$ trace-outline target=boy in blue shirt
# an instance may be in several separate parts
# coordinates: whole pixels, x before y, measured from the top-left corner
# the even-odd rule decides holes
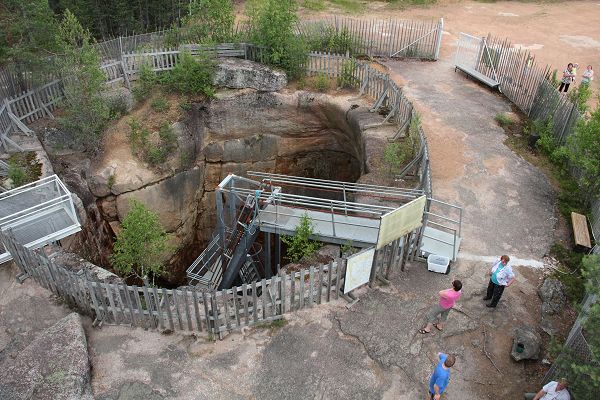
[[[438,353],[439,362],[436,367],[430,379],[429,386],[429,391],[432,400],[439,400],[442,394],[445,390],[450,378],[450,368],[454,365],[455,361],[455,356],[442,353]]]

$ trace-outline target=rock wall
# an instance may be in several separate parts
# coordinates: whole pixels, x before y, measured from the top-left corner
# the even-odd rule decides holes
[[[119,232],[121,222],[128,211],[130,199],[137,199],[157,213],[177,250],[170,261],[168,283],[177,284],[185,282],[185,269],[202,251],[216,226],[215,189],[221,180],[230,173],[245,175],[247,171],[253,170],[338,180],[356,181],[364,171],[365,163],[361,133],[346,119],[350,104],[347,96],[342,98],[299,91],[291,92],[266,92],[248,88],[239,90],[222,90],[214,99],[193,105],[191,110],[174,127],[178,136],[179,150],[168,159],[165,168],[151,168],[131,154],[126,140],[114,137],[100,160],[91,164],[86,173],[74,174],[71,180],[81,187],[82,181],[76,182],[75,176],[84,176],[88,186],[77,190],[84,192],[84,203],[88,211],[96,208],[99,219],[92,222],[96,230],[108,229],[113,235]],[[192,156],[184,163],[180,159],[184,151]]]

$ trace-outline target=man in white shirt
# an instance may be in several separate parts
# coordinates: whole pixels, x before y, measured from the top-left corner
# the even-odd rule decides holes
[[[570,400],[570,395],[567,389],[568,383],[566,379],[562,378],[558,382],[552,381],[545,385],[537,394],[531,393],[525,394],[525,400]]]

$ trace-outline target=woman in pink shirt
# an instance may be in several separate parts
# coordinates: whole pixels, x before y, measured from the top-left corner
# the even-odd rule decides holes
[[[432,307],[427,314],[427,324],[418,331],[422,334],[429,333],[434,326],[441,331],[451,309],[455,303],[461,296],[462,283],[458,280],[454,280],[452,283],[453,288],[440,291],[439,294],[440,298],[439,303]]]

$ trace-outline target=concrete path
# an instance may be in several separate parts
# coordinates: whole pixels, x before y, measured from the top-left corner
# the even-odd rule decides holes
[[[403,87],[404,92],[421,115],[424,129],[430,147],[434,197],[464,207],[463,243],[460,250],[470,256],[497,256],[505,253],[521,259],[540,259],[548,250],[553,241],[555,195],[546,177],[543,173],[510,150],[504,143],[506,136],[494,119],[497,114],[511,112],[511,105],[503,96],[466,78],[464,74],[454,71],[451,56],[436,62],[421,62],[417,61],[387,62],[393,76]]]

